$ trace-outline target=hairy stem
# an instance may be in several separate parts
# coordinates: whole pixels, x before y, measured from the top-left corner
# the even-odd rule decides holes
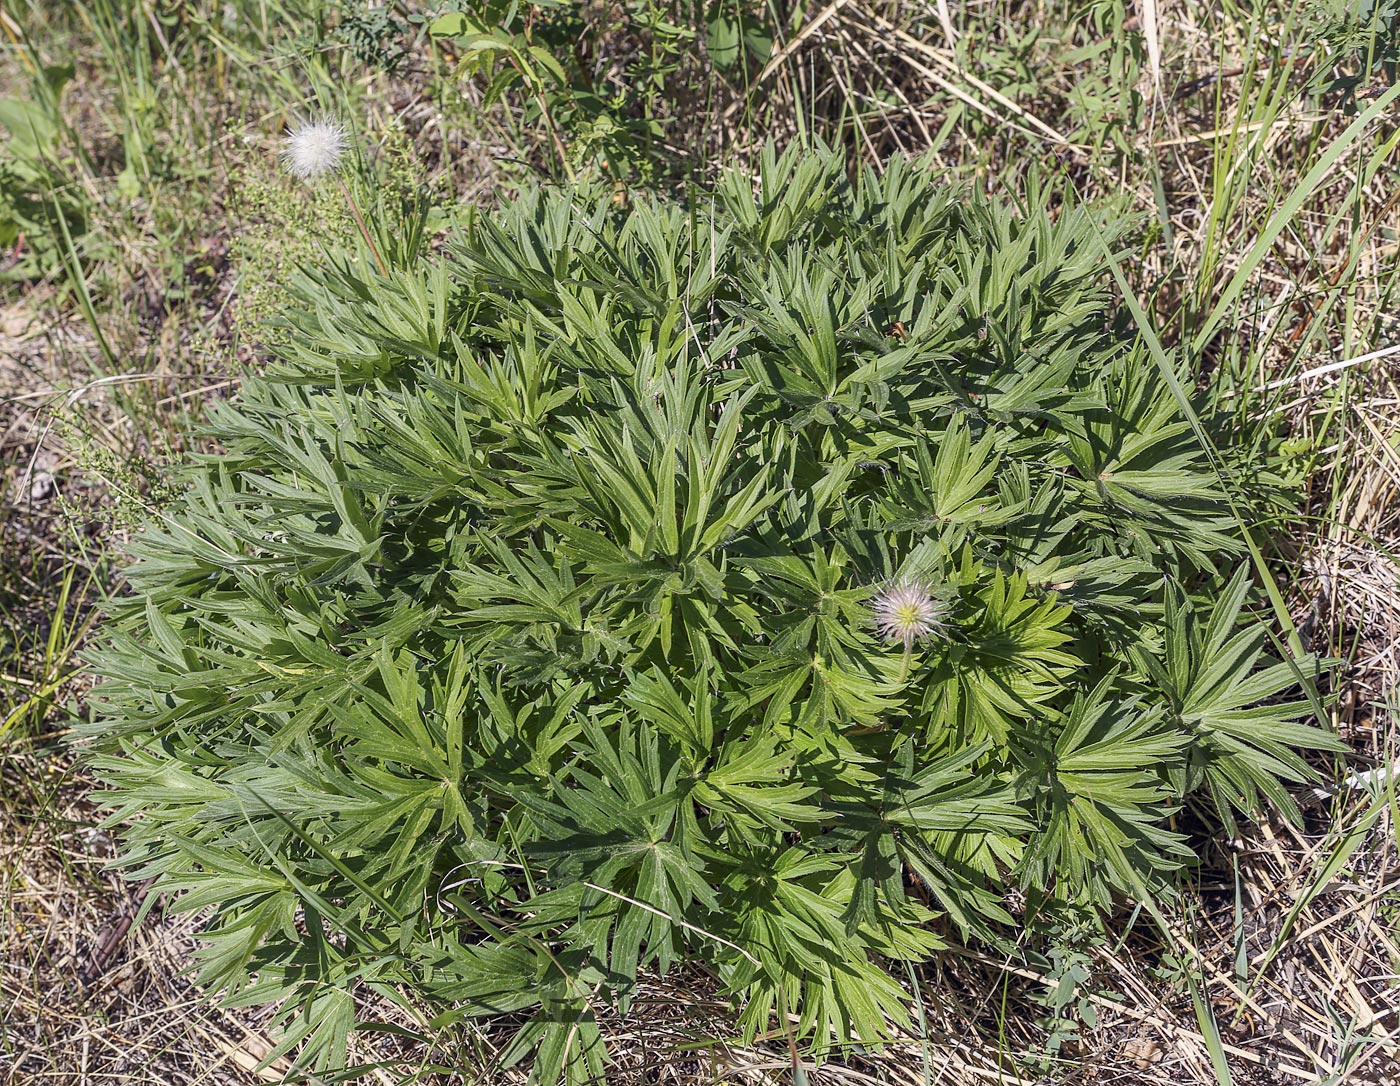
[[[387,278],[388,274],[387,266],[371,236],[366,223],[349,188],[342,177],[335,173],[335,178],[345,197],[361,233],[367,244],[380,273]]]

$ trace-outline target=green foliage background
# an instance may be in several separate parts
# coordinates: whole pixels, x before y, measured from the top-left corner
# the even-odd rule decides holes
[[[1111,304],[1104,259],[1122,228],[1108,211],[1008,207],[901,160],[851,181],[835,156],[766,155],[757,180],[734,172],[684,205],[573,189],[540,191],[472,222],[445,258],[403,249],[385,280],[359,255],[334,258],[301,278],[274,366],[209,415],[220,448],[190,469],[188,490],[146,533],[94,666],[108,677],[89,728],[137,876],[160,876],[185,910],[214,906],[203,976],[247,1003],[293,995],[286,1045],[323,1064],[342,1060],[357,985],[417,992],[456,1016],[522,1014],[507,1065],[533,1054],[539,1081],[601,1074],[600,1007],[626,1008],[640,973],[698,958],[712,965],[739,1005],[749,1038],[792,1011],[813,1047],[877,1040],[908,1019],[902,970],[953,940],[1003,941],[1063,914],[1103,916],[1120,899],[1163,900],[1192,850],[1167,819],[1195,792],[1226,822],[1266,801],[1291,811],[1285,784],[1310,776],[1297,748],[1337,749],[1332,736],[1301,723],[1309,660],[1273,661],[1249,603],[1239,532],[1226,493],[1157,364]],[[948,628],[914,648],[881,642],[869,616],[872,595],[901,580],[924,584],[948,611]]]

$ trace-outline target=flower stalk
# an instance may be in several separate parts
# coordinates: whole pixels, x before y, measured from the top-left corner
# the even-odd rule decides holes
[[[388,277],[387,266],[376,245],[351,190],[338,171],[349,145],[348,135],[344,126],[329,118],[323,117],[316,120],[299,124],[289,130],[283,141],[281,156],[287,171],[300,180],[310,181],[328,173],[334,177],[344,196],[354,219],[381,275]]]

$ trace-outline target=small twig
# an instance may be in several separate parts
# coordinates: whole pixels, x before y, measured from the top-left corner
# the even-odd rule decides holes
[[[100,977],[126,937],[155,879],[151,878],[139,884],[131,898],[122,908],[118,916],[106,926],[96,940],[87,964],[81,971],[78,978],[82,987],[88,987]]]
[[[1243,66],[1238,66],[1192,80],[1184,84],[1175,91],[1172,96],[1173,101],[1180,101],[1206,88],[1223,81],[1243,75],[1247,69]],[[1258,72],[1267,71],[1269,66],[1265,65],[1254,70]]]

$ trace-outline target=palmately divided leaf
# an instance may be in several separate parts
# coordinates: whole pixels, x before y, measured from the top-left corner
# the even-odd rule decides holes
[[[279,358],[208,418],[218,449],[187,467],[187,488],[132,546],[131,593],[114,603],[92,665],[105,679],[85,728],[133,873],[209,909],[203,977],[241,1001],[283,1000],[288,1045],[322,1068],[342,1061],[358,987],[425,1000],[442,1019],[521,1015],[502,1063],[534,1062],[535,1081],[592,1081],[606,1071],[602,1013],[627,1010],[641,976],[703,960],[728,988],[749,1038],[788,1026],[815,1048],[881,1042],[908,1022],[904,969],[957,937],[1015,947],[1061,915],[1105,916],[1125,900],[1164,897],[1193,851],[1167,817],[1202,791],[1225,824],[1265,803],[1292,812],[1287,786],[1309,776],[1302,751],[1336,749],[1335,738],[1303,723],[1314,662],[1272,660],[1237,562],[1241,542],[1220,480],[1142,343],[1114,320],[1100,244],[1122,230],[1092,209],[1017,212],[978,193],[947,187],[934,165],[899,161],[851,180],[839,155],[766,152],[756,179],[731,171],[685,206],[639,195],[626,207],[590,187],[529,192],[501,211],[472,218],[450,250],[378,276],[338,255],[300,277],[278,334]],[[879,600],[918,604],[918,622],[874,621]]]

